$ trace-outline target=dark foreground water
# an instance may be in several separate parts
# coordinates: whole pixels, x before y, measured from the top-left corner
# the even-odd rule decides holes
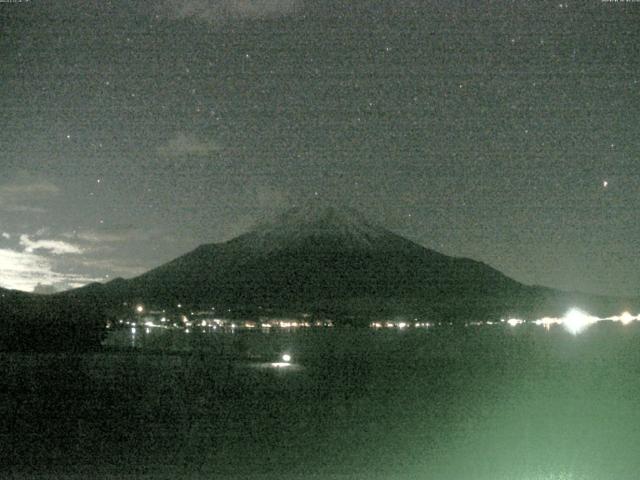
[[[609,324],[604,322],[575,337],[556,326],[548,332],[538,326],[441,328],[424,331],[382,331],[347,329],[304,330],[293,332],[227,334],[141,331],[134,340],[127,331],[110,338],[106,352],[78,355],[0,354],[0,477],[29,478],[246,478],[324,479],[373,478],[508,480],[636,479],[640,477],[640,325]],[[293,355],[291,366],[272,366],[282,353]]]

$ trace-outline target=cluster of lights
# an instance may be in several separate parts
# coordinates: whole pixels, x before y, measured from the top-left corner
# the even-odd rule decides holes
[[[634,321],[640,320],[640,315],[635,316],[626,311],[619,315],[603,318],[592,316],[574,307],[562,317],[545,317],[528,322],[519,318],[504,319],[499,322],[471,322],[466,325],[492,325],[496,323],[505,323],[512,327],[528,323],[532,323],[548,330],[554,325],[562,325],[566,330],[575,335],[585,330],[590,326],[601,321],[612,321],[627,325]],[[259,327],[266,330],[276,327],[282,329],[317,327],[333,327],[333,322],[327,320],[314,322],[293,320],[274,320],[257,322],[251,321],[245,321],[238,324],[219,319],[208,320],[204,319],[197,323],[199,327],[215,329],[227,326],[233,329],[239,328],[250,329]],[[402,321],[371,322],[370,327],[376,329],[386,329],[429,328],[435,324],[427,322],[419,322],[415,318],[414,322]],[[144,321],[145,332],[149,333],[150,328],[169,328],[167,319],[164,315],[160,320],[161,324],[157,324],[150,320]],[[177,322],[174,327],[183,327],[187,333],[194,324],[186,315],[181,315],[181,325]],[[136,334],[137,321],[129,321],[119,320],[120,324],[130,325],[132,333]],[[134,311],[141,316],[145,311],[145,306],[136,304]],[[183,307],[179,303],[178,308]]]
[[[598,322],[605,321],[612,321],[621,323],[627,325],[636,320],[640,320],[640,315],[635,316],[627,312],[614,316],[602,318],[593,316],[576,308],[572,308],[562,318],[549,317],[545,317],[535,320],[531,323],[542,326],[547,330],[554,325],[562,325],[569,332],[576,335],[587,329],[590,326]],[[526,323],[524,319],[510,318],[504,322],[514,327],[521,324]]]
[[[304,320],[273,320],[269,321],[262,321],[259,326],[264,329],[279,328],[287,329],[319,327],[333,327],[333,322],[329,320],[312,322]]]
[[[262,319],[258,321],[247,320],[238,322],[233,322],[218,318],[202,318],[201,315],[205,312],[195,313],[190,311],[190,316],[181,313],[174,323],[165,316],[166,311],[159,312],[147,311],[143,304],[137,304],[132,308],[137,317],[128,320],[120,319],[118,323],[128,325],[132,327],[143,325],[149,328],[173,328],[189,330],[192,327],[196,326],[204,329],[208,328],[212,330],[228,328],[232,330],[239,329],[250,329],[261,328],[266,330],[274,328],[290,329],[297,328],[324,327],[333,327],[334,323],[330,320],[321,320],[311,321],[305,319],[311,316],[308,313],[303,315],[304,320],[284,319],[280,320],[274,319]],[[153,315],[161,315],[163,316],[159,320]],[[177,308],[182,308],[183,304],[177,304]],[[215,306],[211,310],[215,311]]]
[[[371,322],[369,327],[376,329],[381,329],[385,328],[390,329],[396,329],[419,328],[428,328],[434,325],[428,322],[403,322],[387,321],[385,322]]]

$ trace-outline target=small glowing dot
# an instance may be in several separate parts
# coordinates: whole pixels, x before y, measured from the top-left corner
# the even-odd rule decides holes
[[[288,354],[284,354],[282,357],[282,361],[287,363],[291,361],[291,356]]]
[[[608,187],[608,181],[604,180],[603,182],[603,186],[604,188]]]

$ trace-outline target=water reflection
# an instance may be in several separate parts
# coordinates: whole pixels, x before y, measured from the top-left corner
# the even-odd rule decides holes
[[[385,329],[311,329],[227,332],[193,325],[190,331],[137,326],[110,332],[110,341],[117,337],[123,350],[74,357],[77,365],[65,355],[53,369],[50,357],[14,357],[4,366],[8,418],[18,418],[4,436],[10,462],[33,462],[44,465],[61,461],[62,455],[79,465],[121,465],[124,472],[157,464],[159,471],[148,478],[181,478],[185,472],[166,473],[167,464],[184,465],[185,471],[203,471],[201,478],[219,478],[273,472],[272,478],[431,478],[445,480],[588,480],[637,478],[640,411],[637,407],[640,328],[632,315],[621,314],[617,324],[593,329],[578,342],[562,328],[534,328],[530,322],[505,322],[500,326],[473,328]],[[562,317],[563,325],[582,326],[585,318],[576,312]],[[65,431],[65,436],[50,435],[47,443],[34,441],[43,432]],[[287,477],[303,470],[308,476]],[[539,323],[555,326],[555,318]],[[135,344],[135,352],[125,350]]]

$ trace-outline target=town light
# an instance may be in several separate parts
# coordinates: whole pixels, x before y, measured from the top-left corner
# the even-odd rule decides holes
[[[630,323],[636,319],[637,318],[633,316],[628,312],[626,311],[622,313],[622,315],[620,317],[620,322],[624,325],[626,325]]]
[[[589,326],[594,320],[594,318],[579,310],[574,308],[569,311],[564,317],[562,322],[566,329],[571,333],[575,335],[581,332]]]

